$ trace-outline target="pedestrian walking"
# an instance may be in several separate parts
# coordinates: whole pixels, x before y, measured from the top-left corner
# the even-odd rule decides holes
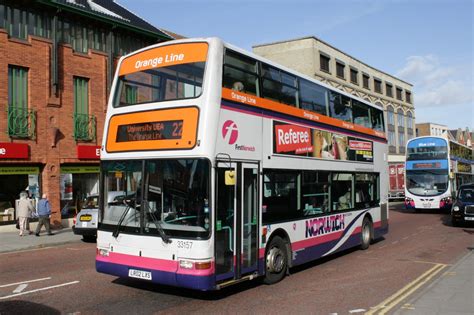
[[[50,235],[55,235],[51,232],[50,227],[50,223],[49,221],[51,213],[51,210],[49,202],[47,198],[47,194],[43,194],[41,199],[38,201],[37,210],[39,220],[37,226],[35,235],[38,237],[40,236],[40,231],[42,226],[44,225],[49,236]]]
[[[34,208],[31,202],[28,198],[28,194],[24,191],[23,190],[20,194],[20,199],[18,205],[17,213],[19,222],[19,226],[20,230],[19,235],[23,236],[30,233],[27,229],[28,222],[28,218],[32,215],[31,214],[34,210]]]

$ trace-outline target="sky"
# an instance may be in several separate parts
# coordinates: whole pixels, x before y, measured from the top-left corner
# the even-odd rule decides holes
[[[474,129],[474,53],[473,49],[474,35],[474,0],[279,0],[141,0],[115,0],[156,27],[161,28],[189,37],[206,37],[217,36],[229,43],[250,51],[254,45],[310,36],[314,36],[373,67],[412,84],[416,123],[429,122],[445,125],[450,129],[465,128]]]

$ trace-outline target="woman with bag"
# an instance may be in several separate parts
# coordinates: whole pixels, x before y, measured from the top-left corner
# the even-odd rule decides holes
[[[30,217],[32,212],[35,210],[31,202],[28,198],[28,194],[24,191],[23,190],[20,194],[20,199],[18,205],[18,218],[19,222],[18,222],[20,230],[19,235],[21,236],[25,235],[30,232],[28,231],[27,230],[28,218]]]

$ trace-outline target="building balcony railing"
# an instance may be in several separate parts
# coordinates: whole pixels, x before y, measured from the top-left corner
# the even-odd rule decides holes
[[[10,137],[19,138],[23,138],[36,139],[36,112],[37,111],[25,108],[20,108],[13,106],[9,105],[7,111],[8,123],[7,132]]]
[[[96,117],[93,115],[84,114],[80,114],[76,113],[74,116],[74,139],[77,141],[94,141],[96,138]]]

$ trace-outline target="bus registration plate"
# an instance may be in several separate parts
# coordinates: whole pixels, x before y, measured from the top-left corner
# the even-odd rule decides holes
[[[423,207],[426,208],[431,208],[431,203],[429,202],[425,202],[427,203],[423,203]]]
[[[137,278],[139,279],[152,280],[152,276],[151,272],[140,270],[133,269],[129,269],[129,277]]]

